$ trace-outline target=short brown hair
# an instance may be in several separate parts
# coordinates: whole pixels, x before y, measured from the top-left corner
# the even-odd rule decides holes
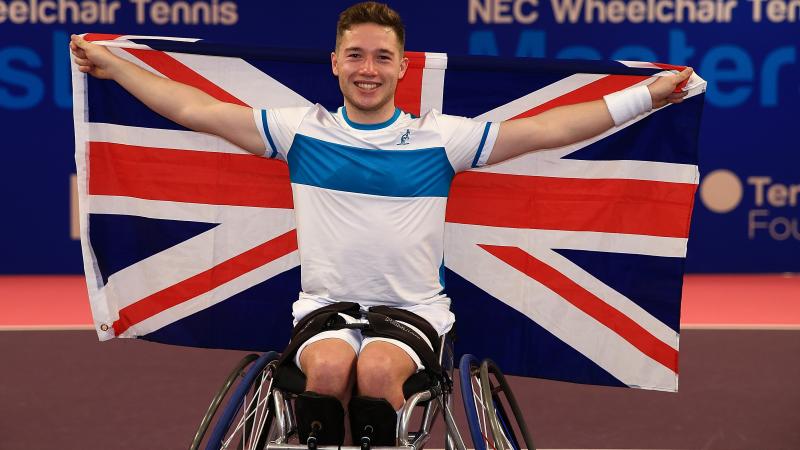
[[[353,5],[342,12],[339,17],[336,36],[335,49],[338,50],[343,34],[354,25],[369,23],[390,27],[396,33],[402,53],[405,45],[405,30],[400,15],[386,4],[371,1],[367,1]]]

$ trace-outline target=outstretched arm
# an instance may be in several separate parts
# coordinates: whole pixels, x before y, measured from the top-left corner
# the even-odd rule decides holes
[[[487,164],[495,164],[531,151],[564,146],[590,138],[606,131],[615,125],[614,119],[605,100],[596,100],[577,104],[558,107],[528,118],[505,121],[501,123],[499,134]],[[678,74],[661,77],[645,88],[649,91],[651,108],[659,108],[669,103],[681,103],[688,92],[674,93],[676,86],[690,77],[692,68],[687,68]]]
[[[76,35],[72,35],[69,46],[80,71],[104,79],[112,79],[155,112],[190,129],[219,136],[252,153],[260,155],[264,153],[265,147],[254,121],[251,108],[220,101],[193,87],[155,75],[125,60],[114,55],[105,47],[91,43]]]

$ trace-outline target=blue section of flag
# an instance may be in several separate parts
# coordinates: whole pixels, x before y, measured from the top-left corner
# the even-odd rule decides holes
[[[288,343],[292,327],[291,305],[297,298],[300,287],[300,267],[298,266],[228,298],[224,301],[168,325],[141,337],[146,340],[171,344],[207,348],[223,348],[255,351],[282,350]]]
[[[297,134],[288,155],[291,183],[306,185],[341,191],[395,197],[447,197],[454,172],[443,148],[434,148],[397,151],[397,150],[364,149],[337,144]]]
[[[177,130],[187,130],[187,128],[169,120],[151,110],[125,90],[113,80],[103,80],[91,76],[87,78],[87,90],[88,114],[89,122],[96,123],[104,123],[135,127],[154,128]]]
[[[665,257],[633,254],[558,249],[554,250],[588,272],[593,276],[629,299],[675,331],[679,333],[680,305],[685,258]]]
[[[704,96],[697,96],[686,100],[682,104],[669,106],[594,143],[564,157],[564,159],[589,160],[628,160],[651,161],[697,165],[697,118],[702,110]]]
[[[164,250],[213,228],[219,224],[211,223],[156,219],[127,215],[89,214],[89,236],[103,281],[103,285],[107,283],[109,277],[120,270],[132,265]]]
[[[622,387],[626,386],[591,360],[574,349],[528,318],[469,282],[451,270],[446,269],[447,294],[453,299],[452,309],[456,316],[456,358],[465,353],[471,353],[480,358],[489,357],[500,363],[504,374],[521,375],[557,380]]]

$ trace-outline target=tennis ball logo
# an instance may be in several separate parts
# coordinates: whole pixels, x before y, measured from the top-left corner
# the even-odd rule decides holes
[[[709,210],[720,214],[729,212],[736,208],[741,202],[743,195],[743,186],[738,176],[729,170],[719,169],[712,172],[705,176],[700,186],[700,197],[703,203]]]

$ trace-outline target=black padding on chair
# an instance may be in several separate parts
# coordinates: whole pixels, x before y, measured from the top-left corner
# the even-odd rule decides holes
[[[416,393],[427,390],[434,386],[436,380],[426,371],[420,371],[409,377],[403,384],[403,393],[405,400]]]
[[[341,403],[337,398],[308,391],[299,395],[295,402],[295,407],[299,439],[302,444],[306,444],[310,436],[314,436],[318,445],[341,445],[344,441],[344,409]]]
[[[283,391],[295,394],[299,394],[305,391],[306,383],[306,375],[293,363],[289,363],[277,367],[273,380],[273,386]]]
[[[386,399],[361,396],[353,396],[349,404],[349,412],[352,438],[355,445],[362,445],[362,449],[366,443],[370,446],[394,446],[396,442],[396,434],[397,414],[390,403]],[[365,444],[363,438],[367,440]]]

